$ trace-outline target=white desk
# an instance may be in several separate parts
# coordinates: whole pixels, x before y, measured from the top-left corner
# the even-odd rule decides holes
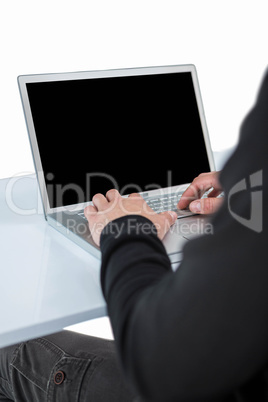
[[[58,331],[67,326],[80,322],[106,315],[106,306],[101,291],[99,278],[100,268],[100,261],[89,254],[49,226],[44,218],[41,205],[35,176],[23,176],[12,180],[8,179],[0,180],[0,251],[1,255],[0,276],[0,347],[35,337]]]
[[[0,180],[0,250],[1,256],[0,275],[0,347],[6,346],[24,340],[55,332],[67,326],[106,315],[106,306],[101,291],[99,278],[100,270],[100,261],[89,254],[47,224],[44,218],[36,180],[34,175]],[[222,154],[214,154],[218,170],[230,152],[226,152]]]

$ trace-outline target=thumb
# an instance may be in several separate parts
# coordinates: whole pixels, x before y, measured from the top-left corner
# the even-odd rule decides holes
[[[223,200],[223,198],[222,197],[218,198],[214,197],[206,197],[208,198],[204,198],[197,200],[196,200],[191,203],[190,202],[189,208],[192,212],[202,214],[211,214],[215,212],[218,210]]]
[[[160,225],[158,227],[158,236],[162,239],[168,231],[171,226],[175,223],[177,219],[177,215],[176,212],[172,211],[166,211],[159,214],[160,217],[164,218]]]

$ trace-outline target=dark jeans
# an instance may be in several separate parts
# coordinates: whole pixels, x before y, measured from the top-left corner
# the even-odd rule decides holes
[[[128,387],[120,370],[113,341],[92,337],[68,331],[63,331],[58,333],[33,340],[16,345],[0,349],[0,401],[35,402],[43,401],[52,402],[76,402],[80,401],[105,402],[128,402],[139,401]]]

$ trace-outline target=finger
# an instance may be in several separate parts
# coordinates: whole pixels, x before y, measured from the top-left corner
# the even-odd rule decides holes
[[[110,202],[115,200],[116,199],[120,196],[119,192],[115,189],[111,189],[106,193],[106,197]]]
[[[193,200],[198,199],[202,197],[204,193],[213,187],[216,191],[222,191],[219,184],[218,179],[218,173],[216,172],[210,172],[212,173],[201,174],[196,178],[195,178],[191,184],[182,195],[180,200],[178,204],[178,208],[181,209],[185,209]]]
[[[200,177],[205,176],[211,174],[211,172],[204,172],[202,173],[201,173],[197,176]]]
[[[200,198],[200,194],[198,188],[193,184],[191,184],[185,191],[182,195],[180,200],[178,203],[178,209],[184,209],[195,199],[196,199]]]
[[[190,203],[189,208],[192,212],[196,213],[205,214],[211,214],[217,211],[221,205],[223,201],[223,198],[201,198],[203,199],[196,200]]]
[[[218,197],[222,192],[222,190],[213,189],[207,196],[208,197]]]
[[[106,209],[107,209],[108,203],[108,201],[105,196],[99,193],[93,196],[92,201],[97,210],[98,211],[102,211]]]
[[[172,211],[166,211],[159,214],[159,215],[165,218],[166,221],[168,222],[169,226],[173,225],[176,221],[177,220],[177,216],[176,212]]]
[[[168,220],[170,224],[171,225],[175,223],[177,219],[177,213],[174,211],[165,211],[167,212],[163,212],[165,213]]]
[[[127,197],[130,198],[139,198],[139,199],[143,197],[138,193],[132,193]]]
[[[86,217],[91,216],[97,213],[97,210],[95,206],[91,205],[90,205],[86,207],[85,206],[84,213],[84,214]]]
[[[160,238],[162,239],[165,235],[171,226],[175,223],[177,219],[177,215],[176,212],[172,211],[166,211],[161,213],[158,215],[164,218],[164,224],[161,224],[159,228],[158,226],[158,233]]]

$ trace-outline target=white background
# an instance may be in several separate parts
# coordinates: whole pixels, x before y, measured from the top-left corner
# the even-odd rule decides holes
[[[241,120],[253,104],[262,77],[267,65],[268,33],[267,14],[267,1],[255,0],[173,0],[137,0],[133,1],[103,0],[90,1],[86,0],[2,0],[0,6],[0,178],[34,171],[28,138],[17,85],[17,76],[22,74],[89,70],[114,68],[193,63],[197,68],[204,106],[213,149],[220,150],[234,146],[237,140]],[[176,139],[168,139],[168,133],[164,133],[162,148],[170,149],[171,154],[176,148]]]
[[[22,74],[73,71],[97,69],[192,63],[196,65],[213,149],[217,150],[232,147],[236,142],[241,121],[253,103],[262,77],[267,65],[268,34],[267,13],[267,1],[227,0],[179,0],[175,1],[141,0],[129,1],[49,0],[45,1],[35,0],[2,0],[0,6],[0,36],[1,40],[0,67],[0,178],[20,174],[34,170],[17,84],[17,76]],[[163,142],[171,141],[165,133]],[[170,144],[165,144],[171,150],[176,148]]]

